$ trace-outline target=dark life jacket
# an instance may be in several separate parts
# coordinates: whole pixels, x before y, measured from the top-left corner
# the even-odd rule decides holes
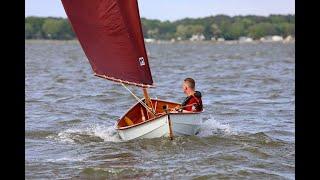
[[[194,95],[191,95],[185,98],[185,99],[181,105],[182,106],[186,106],[188,107],[184,107],[183,110],[185,110],[192,111],[192,106],[193,106],[194,106],[196,111],[202,111],[203,109],[202,101],[201,98],[202,96],[200,92],[199,91],[195,91]],[[190,106],[192,105],[191,104],[195,104],[194,105]]]

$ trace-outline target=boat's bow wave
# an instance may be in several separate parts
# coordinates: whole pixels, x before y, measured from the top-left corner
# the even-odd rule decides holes
[[[123,142],[116,130],[115,127],[109,124],[94,124],[88,127],[80,126],[72,127],[53,134],[48,135],[47,138],[57,141],[65,143],[76,143],[83,144],[81,143],[100,142]],[[201,125],[199,134],[196,135],[199,137],[207,137],[219,134],[226,135],[235,135],[238,133],[232,129],[229,124],[224,124],[216,120],[210,116],[210,118],[204,121]]]
[[[234,135],[238,134],[236,131],[231,128],[229,124],[224,124],[216,120],[215,120],[213,116],[210,116],[209,119],[206,120],[202,123],[200,131],[198,135],[196,136],[205,137],[206,137],[218,134]]]
[[[77,127],[67,129],[62,131],[55,135],[51,135],[47,137],[53,139],[55,139],[54,140],[67,143],[78,143],[99,142],[120,142],[121,140],[113,126],[107,125],[94,124],[94,125],[85,128]]]

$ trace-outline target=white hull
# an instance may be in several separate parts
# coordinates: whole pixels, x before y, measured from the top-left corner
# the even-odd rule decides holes
[[[199,133],[202,121],[201,116],[201,114],[178,114],[174,113],[176,114],[170,114],[170,117],[172,121],[173,133],[175,136],[188,135],[195,135],[198,133]]]
[[[117,129],[120,136],[123,140],[130,140],[138,138],[140,139],[145,138],[151,138],[168,137],[170,132],[169,127],[168,115],[163,115],[151,121],[147,121],[136,126],[124,129]],[[197,134],[200,130],[201,123],[202,121],[200,113],[170,113],[170,117],[172,124],[173,136],[189,135],[193,135]]]

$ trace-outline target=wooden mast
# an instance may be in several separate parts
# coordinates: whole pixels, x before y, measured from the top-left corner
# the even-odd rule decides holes
[[[150,108],[151,108],[151,111],[154,112],[155,112],[150,98],[149,96],[146,88],[143,88],[143,92],[145,100],[146,105]],[[147,110],[147,115],[148,119],[153,118],[154,116],[153,114],[148,111]]]

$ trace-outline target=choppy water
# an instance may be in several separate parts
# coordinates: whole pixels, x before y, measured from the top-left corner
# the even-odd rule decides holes
[[[294,179],[295,165],[295,121],[294,117],[295,109],[295,80],[294,76],[295,56],[295,44],[272,43],[238,44],[187,43],[175,44],[147,44],[151,69],[157,88],[149,90],[150,96],[173,101],[182,101],[184,96],[181,90],[181,81],[188,76],[195,78],[197,87],[202,92],[205,111],[203,118],[204,123],[200,135],[188,137],[178,137],[171,141],[166,138],[122,142],[114,130],[114,123],[135,101],[123,87],[112,82],[93,76],[91,68],[78,43],[70,42],[26,41],[25,51],[26,69],[26,117],[25,144],[26,156],[25,163],[27,179],[178,179]],[[130,87],[133,91],[142,97],[141,89]]]

